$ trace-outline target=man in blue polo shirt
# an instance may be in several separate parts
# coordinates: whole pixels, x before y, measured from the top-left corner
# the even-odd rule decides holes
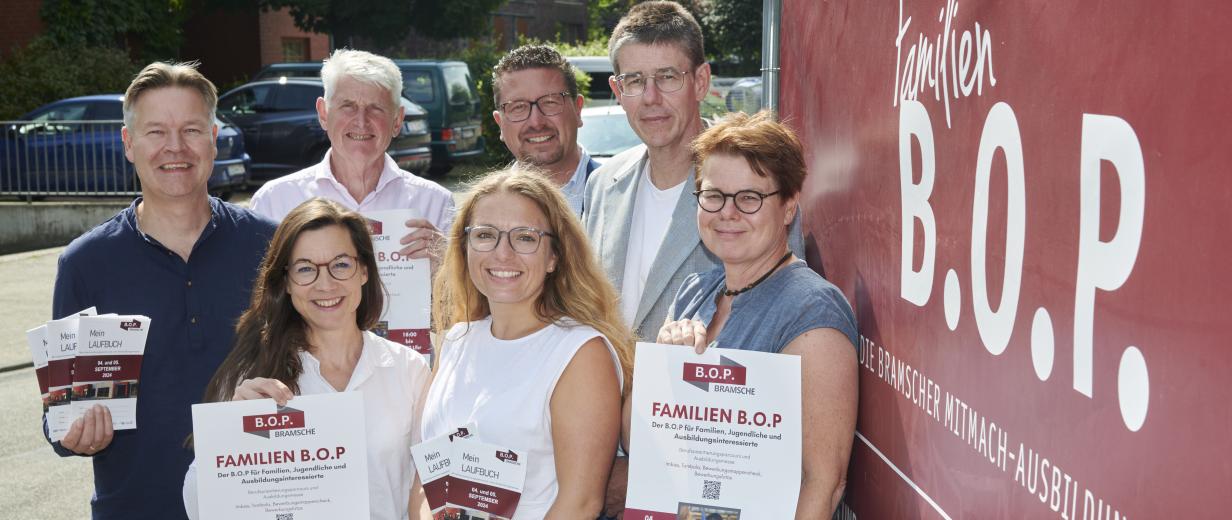
[[[114,217],[73,241],[59,259],[52,310],[56,319],[94,305],[99,313],[142,314],[152,318],[141,370],[136,429],[113,432],[108,410],[97,406],[75,421],[61,443],[52,444],[58,454],[93,457],[95,488],[91,511],[94,519],[186,519],[181,496],[182,480],[193,455],[183,444],[191,431],[191,405],[201,400],[207,382],[231,348],[234,322],[247,306],[257,269],[275,227],[274,222],[209,196],[206,188],[216,153],[216,88],[191,65],[152,63],[138,74],[125,92],[123,139],[126,156],[134,165],[141,182],[142,196]]]

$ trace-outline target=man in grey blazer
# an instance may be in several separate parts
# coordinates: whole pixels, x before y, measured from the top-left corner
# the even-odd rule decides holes
[[[709,271],[720,263],[702,244],[698,235],[695,172],[691,150],[692,141],[705,129],[699,105],[709,91],[710,69],[704,58],[701,29],[688,11],[674,2],[646,2],[636,6],[618,23],[609,41],[609,53],[616,75],[608,79],[632,127],[644,143],[610,159],[591,175],[586,186],[585,229],[610,279],[621,293],[623,315],[638,337],[654,339],[684,278],[691,273]],[[793,253],[804,256],[797,219],[789,236]]]
[[[693,192],[694,173],[690,145],[703,128],[699,105],[709,91],[710,69],[704,58],[700,26],[684,8],[673,2],[646,2],[636,6],[617,24],[609,41],[609,53],[616,75],[608,79],[633,128],[644,143],[612,158],[594,172],[587,183],[585,227],[595,250],[614,285],[621,293],[623,315],[640,338],[653,338],[663,322],[673,297],[685,276],[717,267],[719,261],[701,245],[696,225],[696,202]]]
[[[616,75],[608,80],[632,127],[644,144],[623,152],[603,164],[587,181],[583,222],[594,249],[613,284],[621,293],[621,311],[638,338],[654,339],[684,278],[692,273],[708,271],[721,264],[703,245],[698,234],[692,142],[704,129],[699,106],[709,91],[710,69],[704,58],[701,30],[694,18],[676,2],[652,1],[635,5],[616,27],[609,41],[609,53]],[[627,458],[618,457],[608,483],[603,518],[618,518],[623,509],[627,479]],[[794,252],[803,256],[797,223],[793,225],[791,245]]]

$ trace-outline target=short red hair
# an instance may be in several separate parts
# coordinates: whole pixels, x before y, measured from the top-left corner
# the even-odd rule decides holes
[[[793,131],[785,125],[774,120],[773,113],[763,110],[752,116],[739,112],[729,114],[698,136],[692,144],[692,154],[698,173],[696,180],[698,190],[702,183],[701,168],[707,158],[714,154],[725,154],[743,157],[757,175],[773,179],[784,199],[791,198],[801,191],[806,172],[801,143]]]

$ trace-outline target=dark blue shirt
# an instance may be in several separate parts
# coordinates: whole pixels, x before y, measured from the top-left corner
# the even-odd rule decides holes
[[[183,445],[192,429],[190,405],[201,402],[206,385],[231,348],[236,320],[248,305],[257,269],[277,224],[242,208],[210,198],[212,217],[192,249],[188,262],[139,230],[135,214],[140,197],[130,207],[73,241],[60,257],[53,300],[53,314],[56,319],[94,305],[99,313],[140,314],[152,318],[139,380],[136,430],[117,431],[110,446],[93,457],[95,492],[91,506],[94,519],[186,519],[181,492],[184,475],[194,454]],[[56,451],[64,456],[71,453],[55,444]]]

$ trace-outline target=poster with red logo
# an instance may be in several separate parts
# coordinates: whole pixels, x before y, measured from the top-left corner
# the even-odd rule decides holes
[[[355,392],[298,396],[280,408],[270,399],[198,404],[192,407],[199,519],[266,520],[278,517],[299,520],[365,518],[369,517],[369,503],[365,421],[362,394]]]
[[[404,222],[420,216],[414,210],[389,210],[385,211],[368,211],[363,214],[368,220],[380,277],[387,291],[387,298],[382,315],[373,332],[394,342],[408,346],[430,358],[432,353],[429,333],[431,304],[431,268],[429,259],[412,259],[401,254],[400,250],[406,247],[399,241],[409,231]]]
[[[709,349],[699,356],[692,348],[639,342],[636,348],[631,427],[629,477],[624,520],[661,520],[706,518],[715,515],[725,520],[776,518],[794,518],[801,475],[801,397],[800,364],[797,356],[730,349]]]
[[[78,319],[78,347],[73,363],[72,392],[72,413],[74,417],[80,416],[97,404],[107,407],[110,411],[114,430],[137,429],[137,417],[136,413],[139,379],[146,341],[151,323],[149,317],[138,315],[104,315],[100,316],[84,316]]]

